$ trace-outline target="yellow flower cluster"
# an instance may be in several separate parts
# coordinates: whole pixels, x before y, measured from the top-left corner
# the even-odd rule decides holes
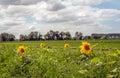
[[[91,44],[87,42],[82,42],[82,45],[78,48],[82,49],[80,51],[83,53],[87,54],[91,54],[90,53],[92,49]],[[26,52],[26,50],[24,46],[20,46],[17,48],[17,52],[19,52],[21,54],[25,54]],[[45,48],[45,44],[44,43],[40,43],[40,47],[44,49],[46,51],[50,50]],[[70,45],[66,43],[65,45],[64,43],[64,48],[70,48]]]

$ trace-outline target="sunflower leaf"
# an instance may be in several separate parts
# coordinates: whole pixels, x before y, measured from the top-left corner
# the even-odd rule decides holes
[[[110,61],[112,62],[108,62],[108,64],[113,64],[117,62],[115,61]]]
[[[114,54],[109,54],[109,55],[114,57],[118,57],[118,54],[116,53],[112,53]]]
[[[101,60],[97,57],[94,58],[90,61],[93,63],[99,63],[100,61]]]

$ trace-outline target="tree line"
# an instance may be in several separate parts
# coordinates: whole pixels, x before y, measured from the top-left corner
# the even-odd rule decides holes
[[[43,35],[40,33],[36,31],[32,32],[31,32],[27,35],[25,35],[21,34],[19,40],[22,41],[27,41],[40,40],[66,40],[77,39],[81,39],[83,35],[82,34],[81,32],[77,32],[75,33],[75,37],[72,37],[70,33],[71,32],[62,32],[50,30],[49,32],[48,32],[44,35]]]
[[[30,33],[26,35],[27,34],[20,34],[19,39],[17,40],[22,41],[28,41],[43,40],[76,40],[91,39],[120,39],[120,33],[113,33],[109,34],[111,33],[107,34],[100,34],[94,33],[90,35],[92,36],[83,36],[83,33],[79,32],[75,32],[74,37],[71,36],[70,32],[56,31],[51,30],[49,31],[44,35],[43,36],[40,32],[34,31],[35,32],[30,32]],[[15,41],[16,40],[15,35],[14,35],[10,33],[1,33],[0,36],[0,41]]]
[[[28,35],[24,34],[20,34],[19,39],[17,40],[24,41],[28,41],[41,40],[69,40],[73,39],[77,40],[82,39],[83,35],[81,32],[76,32],[74,37],[71,36],[70,32],[63,32],[62,30],[62,32],[50,30],[49,32],[48,32],[44,35],[43,35],[40,33],[36,31],[32,32],[31,31]],[[1,33],[0,36],[0,41],[15,41],[16,40],[15,35],[7,33]]]

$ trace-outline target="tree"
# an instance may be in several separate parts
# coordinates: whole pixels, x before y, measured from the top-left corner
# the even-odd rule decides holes
[[[29,40],[38,40],[38,32],[34,31],[36,32],[31,32],[28,34]]]
[[[59,35],[59,31],[55,31],[55,38],[53,39],[58,40],[60,39]]]
[[[54,40],[55,34],[53,30],[50,30],[49,33],[50,35],[49,40]]]
[[[78,40],[82,39],[83,35],[81,32],[76,32],[75,35],[74,39],[77,40]]]
[[[42,35],[43,37],[43,35],[39,33],[38,38],[38,40],[43,40]]]
[[[20,39],[19,37],[20,41],[25,41],[26,39],[25,40],[25,35],[21,34],[20,35]]]
[[[62,40],[63,40],[64,32],[60,32],[59,35],[59,39]]]
[[[15,40],[15,36],[12,34],[7,35],[9,36],[8,40],[9,38],[9,41],[14,41]]]
[[[48,31],[44,36],[45,40],[49,40],[50,39],[50,35]]]
[[[71,34],[68,32],[65,33],[66,37],[65,39],[68,40],[72,39],[71,38]]]
[[[14,41],[15,40],[15,36],[12,34],[5,33],[1,33],[0,36],[0,41]]]

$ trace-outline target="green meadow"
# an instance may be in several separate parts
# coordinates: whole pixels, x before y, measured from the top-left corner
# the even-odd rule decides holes
[[[30,41],[6,42],[0,42],[0,78],[120,78],[120,40],[61,40],[58,41]],[[79,47],[81,46],[82,42],[82,41],[86,41],[90,43],[92,48],[92,51],[87,55],[81,52]],[[26,51],[24,55],[21,55],[21,54],[17,52],[18,47],[22,45],[26,46],[25,47],[25,51]],[[44,48],[40,48],[40,43],[44,43],[45,45],[45,47]],[[64,44],[66,44],[66,43],[70,45],[70,47],[68,48],[64,48]]]

